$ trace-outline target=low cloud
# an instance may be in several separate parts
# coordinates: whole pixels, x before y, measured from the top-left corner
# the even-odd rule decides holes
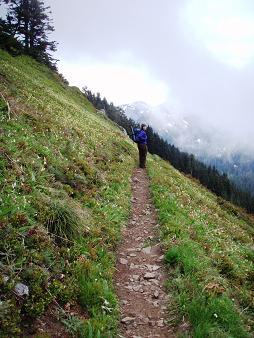
[[[153,95],[159,101],[167,101],[172,110],[184,116],[192,118],[192,122],[217,131],[229,142],[248,147],[252,152],[254,121],[253,109],[254,105],[253,87],[254,67],[253,59],[254,53],[254,18],[253,14],[254,4],[251,0],[203,0],[185,0],[177,1],[161,0],[157,2],[150,0],[143,0],[128,2],[121,0],[89,0],[85,2],[78,0],[63,5],[59,0],[47,0],[51,6],[56,30],[55,37],[60,44],[57,56],[61,60],[60,66],[72,82],[79,81],[84,85],[91,85],[93,92],[99,91],[117,104],[127,103],[132,99],[150,102]],[[144,90],[140,90],[141,84],[135,81],[133,77],[123,75],[135,69],[138,73],[139,67],[143,73],[142,84]],[[90,81],[92,68],[94,67],[94,82]],[[114,72],[114,65],[118,65],[118,71]],[[76,75],[78,64],[81,71]]]

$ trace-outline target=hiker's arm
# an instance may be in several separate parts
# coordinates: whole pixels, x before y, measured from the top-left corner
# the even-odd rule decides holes
[[[147,141],[147,136],[145,132],[143,131],[141,131],[138,136],[138,141],[144,143]]]

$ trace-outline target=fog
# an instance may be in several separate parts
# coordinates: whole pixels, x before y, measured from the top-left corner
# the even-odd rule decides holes
[[[117,105],[140,99],[154,104],[167,103],[172,111],[185,116],[195,117],[197,124],[215,130],[224,135],[225,140],[247,146],[253,151],[254,116],[253,112],[254,102],[253,88],[254,66],[254,3],[249,0],[161,0],[157,1],[147,0],[135,0],[131,1],[119,0],[75,0],[68,2],[57,0],[46,1],[51,6],[55,29],[53,36],[60,44],[56,56],[60,59],[59,68],[71,83],[81,86],[86,84],[95,92],[99,91]]]

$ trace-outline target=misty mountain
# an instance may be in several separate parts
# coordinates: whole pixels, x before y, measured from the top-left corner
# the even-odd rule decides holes
[[[135,102],[135,103],[123,105],[121,107],[125,112],[127,116],[140,123],[145,122],[151,126],[155,130],[165,139],[170,143],[175,145],[182,150],[193,154],[197,156],[206,154],[211,151],[216,154],[221,154],[224,150],[215,143],[212,150],[208,145],[211,141],[211,136],[208,129],[206,132],[194,122],[195,117],[183,117],[176,113],[172,113],[167,106],[163,105],[151,107],[143,102]]]
[[[206,124],[195,116],[182,116],[166,105],[154,106],[152,107],[144,102],[139,101],[130,104],[126,104],[121,106],[128,117],[139,123],[145,122],[151,126],[163,138],[183,151],[194,154],[195,156],[206,164],[214,166],[220,171],[228,174],[229,178],[233,180],[239,187],[250,192],[254,195],[254,152],[252,152],[250,146],[235,141],[233,137],[226,134],[221,130],[213,126]]]

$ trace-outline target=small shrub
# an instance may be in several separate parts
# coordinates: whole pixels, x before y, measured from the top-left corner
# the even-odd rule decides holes
[[[44,292],[46,291],[42,288],[37,284],[38,285],[33,285],[33,291],[32,289],[33,294],[28,297],[22,308],[22,312],[27,313],[25,314],[31,318],[35,318],[43,314],[48,305],[52,302],[52,298],[50,294]]]
[[[75,316],[67,315],[69,316],[65,319],[62,319],[62,323],[63,323],[70,334],[74,337],[86,337],[85,334],[85,326],[84,321],[81,320]]]
[[[77,286],[77,281],[73,278],[67,277],[62,280],[63,281],[55,280],[51,283],[49,287],[50,293],[51,294],[56,297],[61,304],[65,304],[76,299],[78,291]]]
[[[17,307],[11,300],[6,300],[8,301],[0,301],[0,328],[1,332],[0,333],[0,337],[4,338],[13,337],[17,336],[20,332],[19,326],[20,322],[20,317],[19,312],[20,312]]]

